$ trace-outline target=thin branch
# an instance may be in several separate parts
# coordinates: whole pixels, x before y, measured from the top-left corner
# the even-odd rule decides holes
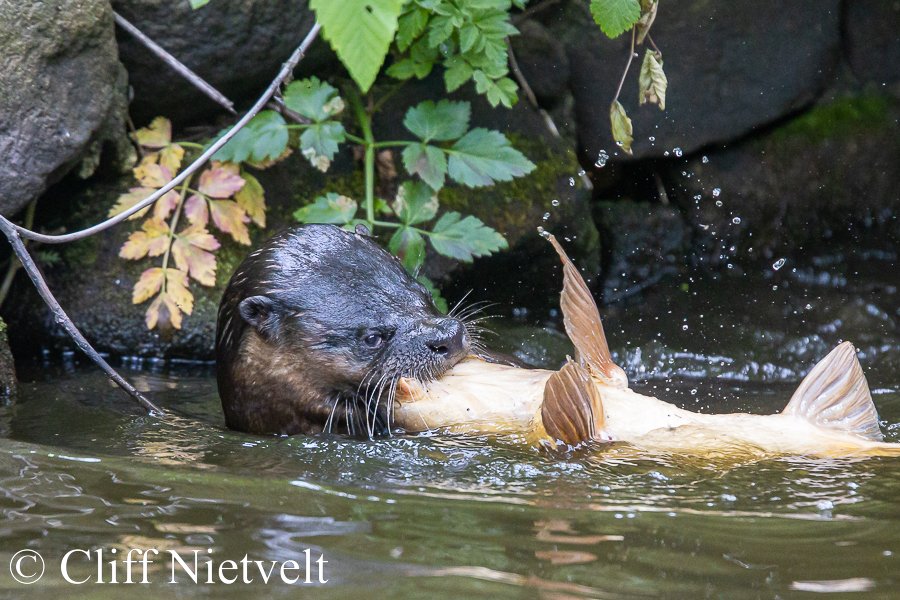
[[[547,111],[540,107],[536,97],[519,67],[512,47],[508,37],[506,40],[510,67],[513,74],[532,106],[537,110],[544,120],[548,128],[555,137],[559,138],[560,134],[553,120]]]
[[[7,272],[0,288],[0,306],[1,308],[6,299],[10,290],[14,278],[18,271],[22,266],[21,262],[16,257],[11,256]],[[37,201],[33,201],[28,204],[26,212],[25,222],[24,226],[28,228],[32,227],[34,219]]]
[[[312,124],[311,120],[297,112],[287,107],[284,102],[283,97],[279,94],[275,94],[265,107],[272,110],[273,110],[301,124]]]
[[[635,55],[634,49],[635,45],[635,39],[636,27],[632,27],[632,34],[631,45],[628,62],[624,71],[613,102],[617,101],[622,89],[626,76],[628,72],[633,59]]]
[[[232,113],[236,113],[230,100],[164,49],[158,45],[128,21],[114,11],[116,23],[135,37],[149,49],[206,95]]]
[[[26,249],[17,231],[16,226],[0,215],[0,231],[6,235],[16,255],[28,274],[42,298],[52,311],[55,321],[64,327],[80,349],[95,363],[116,383],[143,407],[151,412],[152,416],[165,417],[165,412],[146,398],[117,373],[93,348],[80,332],[56,300],[47,286],[39,270]]]
[[[20,235],[24,238],[51,244],[70,242],[90,236],[125,220],[130,216],[150,205],[169,191],[173,189],[194,173],[223,146],[261,110],[279,87],[281,83],[292,71],[320,31],[321,25],[316,23],[301,44],[283,65],[280,72],[250,110],[224,135],[215,142],[198,158],[167,184],[148,197],[127,210],[105,221],[80,231],[62,235],[45,235],[14,225]]]
[[[646,38],[650,43],[655,51],[660,54],[661,57],[662,53],[661,52],[653,40],[648,33],[646,37]]]

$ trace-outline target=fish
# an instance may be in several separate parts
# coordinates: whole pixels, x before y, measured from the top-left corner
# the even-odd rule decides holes
[[[742,413],[718,414],[696,413],[657,398],[636,393],[629,388],[626,372],[612,360],[596,303],[578,270],[553,235],[547,236],[563,263],[564,282],[560,300],[565,331],[575,347],[574,354],[559,371],[502,365],[470,355],[437,380],[425,382],[403,377],[398,383],[392,411],[393,424],[409,433],[426,432],[499,436],[528,445],[547,448],[576,447],[583,444],[628,444],[638,451],[710,457],[750,454],[756,457],[794,455],[834,457],[900,456],[900,444],[884,442],[878,414],[853,345],[844,340],[809,371],[781,413],[766,415]]]

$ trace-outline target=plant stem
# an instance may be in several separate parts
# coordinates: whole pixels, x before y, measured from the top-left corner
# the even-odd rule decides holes
[[[376,220],[372,220],[372,224],[384,227],[391,228],[400,228],[401,224],[400,223],[380,221]]]
[[[175,235],[175,230],[177,226],[186,196],[189,189],[188,187],[192,177],[188,177],[184,182],[181,187],[180,197],[171,220],[169,230],[169,242],[163,257],[162,267],[163,271],[163,276],[162,280],[161,293],[165,293],[166,289],[166,270],[171,250]]]
[[[419,142],[405,141],[387,141],[385,142],[378,142],[373,144],[373,148],[391,147],[402,146],[408,146]]]
[[[634,49],[635,45],[635,41],[636,27],[632,27],[632,34],[631,45],[628,62],[627,62],[625,70],[623,74],[615,96],[614,98],[614,102],[617,101],[620,94],[627,74],[635,54]]]
[[[366,140],[345,132],[344,135],[346,139],[356,143],[360,145],[366,145]]]
[[[364,163],[365,168],[366,220],[372,230],[375,224],[374,199],[374,157],[375,143],[371,128],[371,120],[363,106],[360,98],[355,88],[351,87],[347,96],[356,116],[358,123],[363,131],[365,150],[366,148]]]
[[[207,146],[198,143],[185,141],[172,142],[180,146],[185,147],[193,148],[201,150],[205,150]]]

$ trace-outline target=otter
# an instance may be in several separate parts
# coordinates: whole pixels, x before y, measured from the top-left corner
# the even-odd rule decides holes
[[[333,225],[313,224],[295,227],[273,236],[244,260],[232,277],[224,293],[218,313],[216,339],[216,365],[218,389],[228,428],[251,433],[288,435],[330,432],[373,437],[390,431],[391,400],[397,381],[402,377],[426,381],[437,379],[478,347],[476,326],[462,318],[444,315],[436,307],[429,291],[410,275],[398,259],[381,248],[363,225],[350,232]]]

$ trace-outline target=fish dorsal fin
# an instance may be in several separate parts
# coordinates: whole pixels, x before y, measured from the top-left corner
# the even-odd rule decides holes
[[[553,374],[548,380],[544,390],[544,400],[542,406],[542,419],[544,427],[553,440],[559,440],[573,446],[596,438],[597,434],[603,430],[605,421],[601,398],[592,380],[589,372],[583,367],[570,361],[559,371]]]
[[[565,331],[575,346],[577,362],[588,366],[593,374],[599,377],[605,384],[621,389],[628,388],[626,372],[617,365],[612,360],[597,306],[583,278],[554,236],[550,235],[549,240],[558,254],[564,266],[564,283],[560,302],[564,320]]]
[[[857,358],[855,349],[850,342],[843,342],[817,363],[800,384],[782,414],[793,416],[804,419],[818,426],[848,433],[873,441],[882,441],[882,434],[879,428],[878,417],[865,377]]]

